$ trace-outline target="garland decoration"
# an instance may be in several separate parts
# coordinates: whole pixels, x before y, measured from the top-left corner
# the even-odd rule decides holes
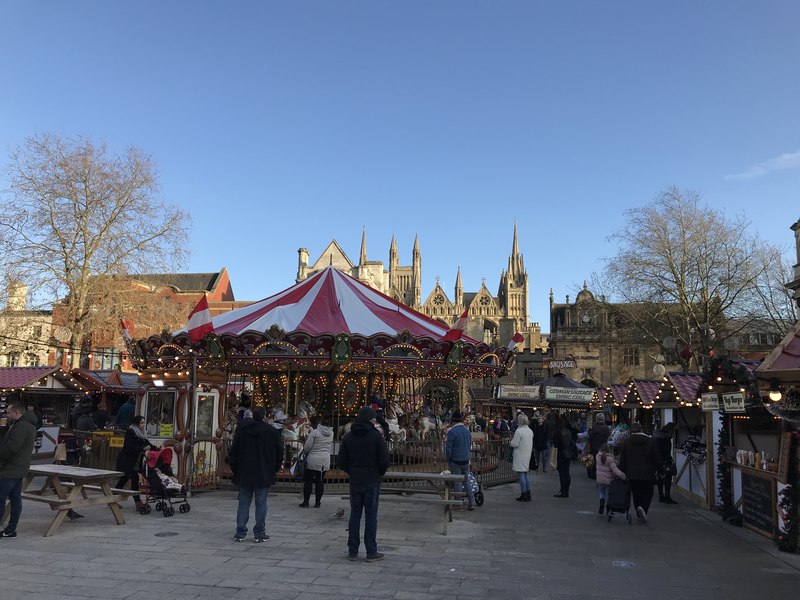
[[[721,500],[721,504],[719,508],[719,514],[723,520],[737,526],[741,526],[743,521],[742,513],[737,509],[733,501],[732,484],[732,470],[731,466],[725,463],[727,444],[730,434],[730,427],[729,420],[725,417],[724,413],[720,413],[719,418],[720,418],[721,426],[717,448],[718,467],[717,471],[719,496]]]
[[[800,539],[800,525],[798,521],[798,509],[800,502],[798,490],[800,489],[800,466],[798,456],[798,444],[800,437],[797,431],[791,431],[787,484],[779,494],[778,506],[783,523],[778,533],[777,544],[779,549],[786,552],[798,552]]]

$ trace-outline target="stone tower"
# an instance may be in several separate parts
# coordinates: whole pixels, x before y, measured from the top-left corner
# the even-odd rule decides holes
[[[412,307],[417,308],[421,307],[421,254],[419,245],[418,234],[415,238],[413,250],[412,267],[413,273],[412,277],[413,291],[413,300]]]
[[[522,331],[528,324],[528,275],[525,269],[523,257],[519,251],[516,223],[513,234],[512,251],[508,261],[508,269],[501,274],[498,296],[504,316],[508,321],[510,326],[516,327],[516,331]],[[514,331],[500,332],[502,334],[514,335]]]

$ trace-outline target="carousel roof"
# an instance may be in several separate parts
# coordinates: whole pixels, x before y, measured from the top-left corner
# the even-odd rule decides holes
[[[449,331],[446,326],[373,289],[361,282],[331,266],[322,270],[303,281],[281,292],[238,309],[213,317],[214,333],[237,335],[250,331],[263,332],[276,325],[286,332],[301,331],[311,335],[336,334],[344,333],[368,337],[377,334],[396,335],[404,330],[416,337],[428,337],[439,341]],[[477,344],[476,340],[463,336],[462,340],[468,343]],[[175,332],[176,336],[187,330]]]

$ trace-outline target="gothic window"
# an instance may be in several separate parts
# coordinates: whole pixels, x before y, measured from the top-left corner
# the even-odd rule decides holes
[[[632,346],[624,348],[623,363],[626,366],[637,366],[640,364],[639,357],[639,351],[638,347]]]
[[[483,307],[488,307],[490,303],[490,299],[486,296],[481,296],[479,299],[479,305]]]
[[[438,295],[435,295],[432,301],[434,305],[438,307],[443,305],[444,303],[444,297],[440,294],[436,294]]]

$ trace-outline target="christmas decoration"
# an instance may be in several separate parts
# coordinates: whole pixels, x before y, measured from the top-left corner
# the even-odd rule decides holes
[[[791,432],[787,484],[779,494],[778,506],[783,524],[778,534],[777,543],[779,549],[788,552],[798,552],[798,545],[800,533],[800,524],[798,524],[798,516],[800,477],[800,466],[798,462],[798,448],[799,436],[797,431]]]
[[[730,423],[723,413],[720,413],[721,428],[720,428],[717,457],[718,457],[718,487],[721,504],[719,507],[719,514],[723,520],[737,526],[741,526],[743,521],[742,513],[736,507],[733,501],[732,488],[732,469],[724,460],[726,453],[726,441],[730,436]]]

